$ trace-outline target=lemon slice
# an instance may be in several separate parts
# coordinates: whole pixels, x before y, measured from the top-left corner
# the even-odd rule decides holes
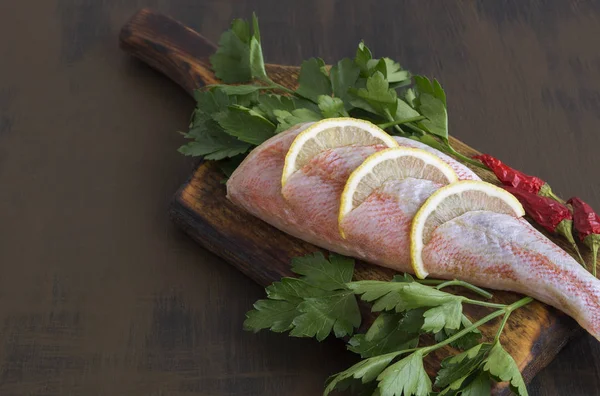
[[[458,181],[458,177],[452,168],[438,157],[424,150],[404,147],[397,147],[384,150],[371,155],[352,173],[347,181],[341,197],[340,208],[338,219],[340,225],[344,217],[368,198],[373,191],[389,180],[401,180],[409,177],[430,180],[444,185]],[[345,235],[340,227],[340,234]]]
[[[315,156],[325,150],[338,147],[349,146],[361,146],[381,144],[390,147],[396,147],[400,145],[389,135],[384,131],[368,121],[350,118],[330,118],[315,123],[299,134],[294,140],[286,156],[282,176],[282,188],[286,183],[288,178],[295,172],[304,166]]]
[[[417,277],[424,279],[428,274],[422,260],[422,249],[430,240],[434,230],[442,224],[470,211],[488,211],[522,217],[525,213],[521,204],[513,195],[503,189],[483,181],[460,181],[441,188],[429,197],[416,214],[412,222],[410,246],[411,263]]]

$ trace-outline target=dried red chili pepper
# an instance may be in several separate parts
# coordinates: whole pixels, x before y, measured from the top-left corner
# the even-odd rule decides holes
[[[472,157],[475,159],[479,160],[493,172],[502,184],[516,188],[520,190],[528,192],[545,197],[549,197],[559,202],[563,203],[565,202],[554,194],[548,183],[537,177],[525,174],[506,165],[498,159],[487,154],[483,154]]]
[[[582,264],[585,265],[573,236],[573,215],[567,206],[548,197],[537,195],[531,192],[525,191],[515,187],[505,186],[504,188],[515,196],[520,201],[528,215],[537,223],[548,231],[562,235],[569,241],[577,253]]]
[[[578,234],[581,241],[592,250],[592,272],[595,277],[596,275],[596,266],[598,249],[600,245],[600,216],[586,203],[579,198],[573,197],[566,202],[572,206],[573,210],[574,227]]]

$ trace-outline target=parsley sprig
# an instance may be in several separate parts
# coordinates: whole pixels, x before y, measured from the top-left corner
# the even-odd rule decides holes
[[[293,259],[292,271],[298,274],[299,278],[285,278],[267,287],[267,299],[256,301],[244,324],[246,330],[258,331],[266,328],[276,332],[286,332],[295,337],[313,337],[321,341],[332,333],[338,338],[349,337],[347,348],[360,355],[362,360],[346,370],[331,377],[326,384],[324,396],[336,390],[352,389],[357,394],[384,396],[472,395],[490,394],[492,381],[508,382],[511,389],[520,396],[528,395],[524,381],[514,360],[500,343],[500,336],[512,312],[532,301],[529,296],[510,304],[499,304],[449,293],[443,290],[449,286],[463,287],[487,299],[492,297],[490,293],[464,281],[416,280],[408,274],[396,276],[390,281],[352,281],[354,266],[353,259],[331,254],[327,260],[321,252]],[[464,351],[443,360],[434,382],[426,373],[423,361],[427,355],[448,345]],[[364,334],[354,334],[361,324],[361,317],[356,297],[371,305],[372,311],[380,313]],[[464,304],[478,305],[494,309],[491,313],[473,323],[463,313]],[[482,342],[478,327],[502,316],[495,338],[489,342]],[[433,335],[434,345],[421,345],[425,335]]]
[[[249,312],[244,325],[246,329],[256,331],[267,328],[277,332],[290,331],[290,336],[301,337],[314,337],[321,342],[333,331],[336,337],[352,336],[354,329],[360,327],[361,315],[354,294],[346,285],[352,278],[354,267],[353,260],[340,256],[331,255],[328,262],[321,252],[303,257],[295,258],[292,263],[292,271],[302,276],[298,278],[284,278],[266,288],[268,299],[259,301],[254,304],[254,310]]]
[[[450,145],[449,138],[446,94],[438,81],[417,75],[413,76],[398,63],[390,58],[374,58],[371,51],[363,42],[359,43],[355,57],[342,59],[329,68],[321,58],[311,58],[301,64],[297,90],[292,90],[273,81],[266,71],[257,16],[253,15],[251,23],[241,19],[234,20],[229,30],[222,34],[217,52],[210,59],[215,74],[224,84],[214,85],[196,93],[197,106],[192,117],[188,132],[183,135],[191,141],[178,150],[185,155],[201,156],[209,160],[225,160],[224,167],[231,169],[254,147],[276,134],[300,123],[335,117],[353,117],[365,119],[375,123],[390,133],[415,139],[454,156],[464,162],[478,167],[482,164],[459,153]]]

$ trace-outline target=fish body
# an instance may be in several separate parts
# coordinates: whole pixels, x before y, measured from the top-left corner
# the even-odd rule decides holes
[[[415,214],[428,197],[442,186],[432,181],[412,178],[384,183],[338,224],[338,215],[341,195],[348,177],[369,155],[386,148],[382,146],[350,146],[325,150],[311,159],[307,164],[290,176],[282,189],[281,177],[287,152],[295,137],[311,124],[301,124],[272,138],[253,150],[233,174],[227,184],[228,198],[251,214],[289,234],[331,251],[404,272],[413,272],[409,255],[410,225]],[[564,311],[574,318],[597,339],[600,334],[600,282],[585,270],[569,255],[522,219],[487,211],[477,211],[467,213],[441,225],[433,233],[423,252],[424,265],[432,276],[448,279],[458,278],[480,286],[526,294]],[[397,142],[403,146],[423,149],[437,156],[453,168],[460,180],[479,180],[478,176],[459,162],[435,149],[414,140],[396,137]],[[340,235],[340,226],[344,231],[345,239]]]

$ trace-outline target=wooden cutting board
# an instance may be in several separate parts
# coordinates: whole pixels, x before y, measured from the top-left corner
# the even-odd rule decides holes
[[[285,276],[293,276],[290,270],[291,259],[320,249],[286,234],[237,208],[226,199],[222,175],[212,163],[200,163],[193,174],[174,196],[170,210],[171,217],[183,230],[204,247],[224,259],[261,285],[267,285]],[[140,10],[123,28],[119,39],[122,49],[168,76],[191,95],[195,89],[218,82],[211,70],[208,58],[216,50],[215,46],[195,31],[168,17],[148,10]],[[503,345],[515,359],[528,383],[541,368],[548,364],[571,337],[582,331],[573,320],[556,310],[536,301],[511,315],[501,340]],[[275,65],[267,65],[267,72],[275,81],[291,88],[295,88],[298,75],[298,67]],[[365,263],[358,262],[354,276],[357,280],[368,279],[389,280],[393,275],[393,271]],[[425,367],[432,374],[439,366],[439,362],[452,351],[446,348],[428,356]],[[509,304],[521,297],[513,293],[496,292],[493,300]],[[471,156],[478,152],[461,142],[453,139],[451,144],[462,153]],[[465,310],[468,316],[482,317],[487,311],[483,307],[467,306]],[[492,339],[498,322],[492,322],[481,329],[485,337]],[[494,389],[494,394],[501,395],[511,394],[505,384],[498,384]],[[493,175],[486,171],[474,169],[485,181],[495,182]],[[565,243],[550,236],[560,247],[570,250]]]

